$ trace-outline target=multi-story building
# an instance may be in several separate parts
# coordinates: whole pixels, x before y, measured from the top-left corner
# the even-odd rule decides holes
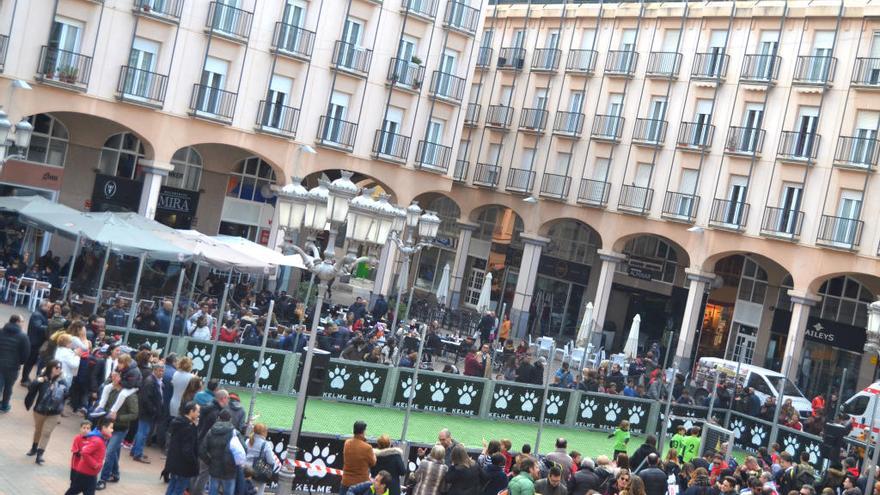
[[[637,3],[453,0],[291,0],[270,4],[244,0],[68,0],[29,2],[11,0],[0,4],[0,25],[9,26],[0,39],[4,89],[16,78],[30,82],[32,91],[11,90],[3,104],[12,119],[31,118],[36,130],[25,162],[9,160],[0,176],[5,195],[34,190],[77,208],[136,210],[174,226],[241,235],[278,245],[271,188],[298,174],[314,185],[317,175],[351,169],[360,185],[379,184],[400,205],[416,199],[443,219],[436,246],[420,253],[413,280],[419,290],[434,291],[447,264],[453,277],[448,299],[453,305],[474,306],[486,275],[493,274],[493,308],[510,314],[518,334],[544,332],[567,341],[575,336],[589,301],[594,340],[613,350],[622,346],[634,315],[641,314],[643,346],[672,341],[673,354],[684,364],[698,356],[722,356],[783,370],[809,391],[825,391],[845,367],[847,390],[871,380],[876,360],[863,355],[867,304],[880,294],[880,227],[867,221],[880,202],[871,192],[880,155],[880,24],[874,4],[789,2]],[[375,275],[375,293],[391,292],[393,263],[382,263]],[[393,260],[394,246],[388,242],[381,259]]]

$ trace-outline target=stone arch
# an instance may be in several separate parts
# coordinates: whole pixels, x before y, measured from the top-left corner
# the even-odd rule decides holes
[[[656,234],[648,232],[636,232],[621,236],[615,240],[611,245],[613,251],[621,253],[626,251],[628,246],[632,242],[644,237],[653,237],[662,241],[672,247],[675,251],[677,258],[677,262],[680,267],[685,268],[690,267],[691,256],[683,246],[676,241],[666,236]]]
[[[386,194],[390,195],[390,203],[398,203],[398,196],[393,188],[389,185],[387,181],[380,180],[371,175],[356,171],[350,170],[353,174],[350,180],[361,188],[369,188],[378,187]],[[332,181],[341,177],[342,169],[334,168],[310,172],[303,178],[303,185],[308,189],[316,187],[320,178],[325,175]],[[408,206],[405,204],[397,204],[403,207]]]
[[[580,228],[588,230],[597,240],[596,245],[598,249],[601,249],[603,245],[601,236],[597,230],[587,223],[580,219],[568,217],[561,217],[549,220],[543,223],[538,230],[538,234],[544,237],[550,237],[552,230],[560,224],[566,222],[571,222],[575,224]]]
[[[853,278],[869,289],[875,298],[880,297],[880,278],[876,275],[857,272],[840,271],[838,272],[827,273],[817,277],[809,282],[807,286],[807,291],[812,294],[819,294],[822,287],[828,281],[836,278],[845,276]]]
[[[149,160],[155,158],[155,148],[151,138],[124,122],[104,117],[86,113],[63,111],[54,111],[52,112],[43,112],[53,117],[63,124],[68,131],[68,143],[73,146],[82,146],[101,150],[109,137],[122,133],[129,133],[136,137],[144,147],[144,158]]]
[[[225,174],[229,173],[240,162],[251,157],[257,157],[270,166],[276,175],[279,184],[287,183],[284,167],[266,155],[241,146],[209,141],[184,144],[177,147],[175,152],[189,147],[194,149],[199,153],[202,163],[203,169],[208,171]],[[227,166],[218,168],[221,164],[228,164]]]
[[[713,254],[707,257],[700,268],[704,272],[713,273],[716,271],[716,265],[726,259],[735,256],[743,256],[748,257],[755,261],[761,268],[767,271],[771,285],[781,285],[783,280],[786,276],[793,277],[792,272],[787,265],[765,255],[743,250],[731,250]]]
[[[501,238],[498,242],[505,243],[510,243],[524,231],[524,224],[523,217],[513,209],[504,205],[494,204],[489,204],[478,207],[472,210],[467,217],[469,221],[477,223],[479,226],[474,234],[474,238],[489,237],[493,237],[500,227]],[[488,231],[489,224],[494,224],[494,231]]]

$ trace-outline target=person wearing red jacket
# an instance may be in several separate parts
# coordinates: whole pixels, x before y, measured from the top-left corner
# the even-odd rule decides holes
[[[106,452],[106,443],[113,433],[113,420],[108,418],[102,418],[94,430],[81,433],[75,437],[71,449],[72,453],[70,479],[71,485],[64,495],[95,495],[97,479],[102,467]]]

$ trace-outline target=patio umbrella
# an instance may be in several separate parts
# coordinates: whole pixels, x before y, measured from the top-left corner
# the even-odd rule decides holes
[[[436,292],[439,303],[446,304],[449,290],[450,268],[448,262],[444,267],[440,281]]]
[[[633,319],[630,331],[623,352],[626,357],[636,357],[637,353],[639,337],[639,333],[641,318],[639,314],[636,314]]]
[[[589,300],[585,308],[584,314],[578,333],[576,341],[582,345],[589,345],[589,341],[591,338],[591,332],[593,309],[593,304]]]
[[[481,288],[480,294],[478,300],[477,307],[479,312],[483,312],[487,310],[491,302],[491,297],[492,273],[486,273],[483,284]]]

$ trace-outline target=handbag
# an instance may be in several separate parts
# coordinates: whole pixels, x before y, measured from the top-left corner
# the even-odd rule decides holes
[[[252,463],[252,468],[254,472],[254,480],[265,483],[272,481],[274,474],[274,465],[272,465],[265,460],[264,453],[266,443],[265,440],[261,447],[259,455]]]

